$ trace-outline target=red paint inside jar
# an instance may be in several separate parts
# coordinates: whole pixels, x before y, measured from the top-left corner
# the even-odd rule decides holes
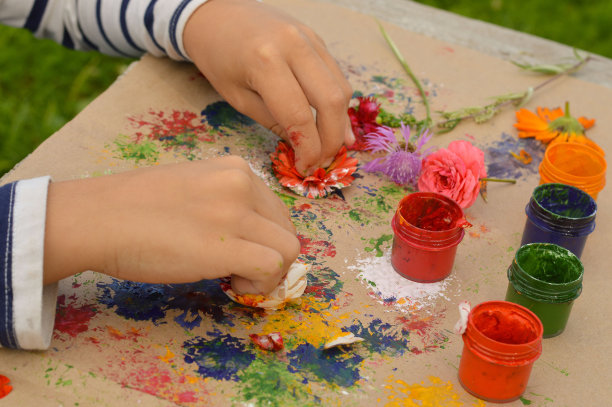
[[[525,307],[507,301],[490,301],[476,305],[469,314],[467,328],[463,336],[464,345],[458,373],[460,382],[467,391],[479,398],[495,402],[507,402],[518,399],[525,391],[533,365],[540,355],[543,332],[542,323],[536,315]]]
[[[435,282],[446,278],[452,270],[457,246],[463,238],[464,232],[463,228],[471,225],[465,220],[462,210],[457,203],[444,195],[428,192],[417,192],[404,197],[400,202],[392,223],[394,238],[391,257],[391,262],[395,270],[401,275],[411,280],[419,282]]]

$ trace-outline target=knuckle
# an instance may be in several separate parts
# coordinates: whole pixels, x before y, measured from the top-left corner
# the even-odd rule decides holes
[[[250,176],[247,172],[242,169],[238,168],[233,168],[224,171],[222,175],[222,180],[228,187],[232,192],[237,193],[243,196],[249,194],[251,190],[252,185],[252,181]]]
[[[348,104],[348,100],[345,93],[342,88],[338,87],[339,88],[330,89],[327,97],[327,101],[331,109],[335,111],[344,111]]]

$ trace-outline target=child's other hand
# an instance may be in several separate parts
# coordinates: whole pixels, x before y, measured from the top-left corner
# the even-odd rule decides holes
[[[239,157],[230,156],[211,160],[159,166],[96,178],[52,183],[49,187],[44,260],[45,284],[85,270],[94,270],[122,279],[153,283],[184,283],[233,275],[239,286],[253,293],[266,294],[275,288],[299,253],[300,246],[286,206],[250,169],[247,163]]]
[[[309,173],[320,166],[328,167],[343,143],[349,145],[355,143],[347,112],[352,92],[351,87],[323,42],[312,30],[293,18],[270,6],[251,0],[210,0],[197,9],[187,22],[183,36],[185,49],[192,60],[220,94],[239,111],[255,120],[289,142],[296,152],[297,168],[302,174]],[[316,120],[310,107],[316,109]]]

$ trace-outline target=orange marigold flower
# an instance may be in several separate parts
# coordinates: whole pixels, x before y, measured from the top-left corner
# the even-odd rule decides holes
[[[314,171],[312,175],[305,177],[298,172],[295,166],[295,154],[293,149],[285,141],[279,141],[276,151],[270,155],[272,162],[272,167],[275,175],[283,186],[290,189],[300,195],[310,198],[322,198],[333,192],[334,189],[339,189],[350,185],[355,178],[351,175],[356,171],[358,160],[347,155],[347,149],[343,146],[337,154],[334,160],[327,169],[319,168]]]
[[[590,128],[595,124],[595,120],[584,117],[575,118],[570,115],[569,108],[569,103],[566,103],[565,113],[561,107],[553,109],[538,107],[536,110],[537,114],[523,108],[516,112],[517,122],[513,125],[518,131],[519,138],[534,138],[546,144],[554,144],[564,142],[585,144],[590,147],[595,149],[603,155],[603,150],[594,142],[586,137],[585,130]]]

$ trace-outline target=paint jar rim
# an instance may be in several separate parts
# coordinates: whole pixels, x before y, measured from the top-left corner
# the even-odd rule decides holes
[[[391,223],[395,234],[416,247],[428,250],[442,250],[460,243],[464,235],[464,228],[456,226],[447,229],[436,231],[421,228],[413,224],[402,216],[402,209],[408,206],[416,200],[434,200],[442,202],[451,209],[456,215],[456,221],[464,217],[462,208],[453,200],[441,194],[433,192],[414,192],[402,198],[399,204]]]
[[[582,285],[584,270],[582,263],[572,252],[562,247],[552,243],[529,243],[518,249],[512,263],[507,271],[508,279],[516,291],[538,301],[548,303],[563,303],[572,301],[579,297],[582,291]],[[572,280],[559,283],[548,281],[534,276],[521,265],[524,252],[538,250],[546,252],[551,255],[560,255],[566,257],[571,264],[572,267],[578,270],[578,275],[574,276]]]
[[[518,304],[506,301],[486,301],[475,306],[470,312],[466,330],[462,337],[464,342],[470,349],[474,353],[484,360],[499,365],[514,367],[528,365],[538,359],[541,354],[542,350],[543,326],[541,320],[530,310]],[[475,316],[492,310],[503,310],[507,313],[512,313],[515,318],[520,318],[530,325],[533,331],[534,339],[524,343],[517,344],[502,342],[486,335],[477,328],[474,321]]]
[[[605,186],[605,174],[607,167],[606,159],[599,151],[583,144],[575,143],[558,143],[548,147],[545,152],[544,157],[539,167],[541,178],[545,181],[557,181],[575,186],[583,190],[596,198],[598,194]],[[600,170],[594,174],[582,176],[569,173],[559,168],[556,162],[556,155],[560,150],[567,154],[583,154],[589,156],[592,161],[599,164]]]
[[[597,204],[591,195],[577,187],[565,184],[557,183],[546,183],[540,185],[535,188],[525,210],[528,217],[531,213],[552,230],[571,236],[580,236],[589,234],[594,230],[597,210]],[[543,194],[552,190],[555,192],[573,194],[580,200],[586,203],[588,207],[588,214],[584,216],[578,217],[567,216],[556,212],[550,207],[545,207],[542,203]]]

